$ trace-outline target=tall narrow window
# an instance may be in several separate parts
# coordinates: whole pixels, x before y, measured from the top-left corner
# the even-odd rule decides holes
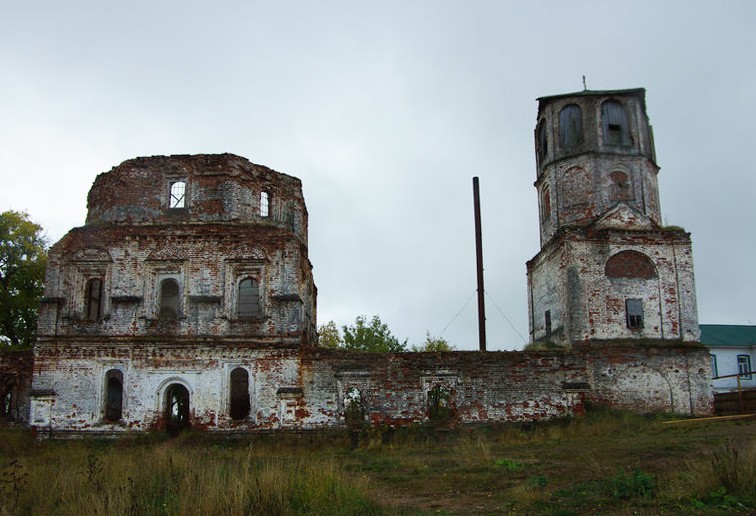
[[[170,184],[170,197],[169,204],[170,208],[185,208],[185,189],[186,183],[183,181],[177,181]]]
[[[751,368],[751,359],[749,355],[737,355],[738,372],[740,378],[749,380],[752,379]]]
[[[180,305],[179,286],[178,282],[172,278],[168,278],[160,282],[159,304],[158,319],[178,319]]]
[[[232,419],[239,420],[246,418],[250,412],[249,383],[249,375],[246,369],[238,367],[231,371],[230,378],[230,408],[229,412]]]
[[[545,120],[542,120],[538,126],[536,140],[537,155],[540,163],[544,161],[547,155],[548,149],[548,141]]]
[[[269,207],[270,197],[268,192],[262,191],[260,195],[260,217],[269,217]]]
[[[259,285],[253,278],[246,278],[239,283],[237,305],[237,314],[239,318],[248,318],[258,316],[260,311],[259,294]]]
[[[569,104],[562,109],[559,116],[560,132],[560,143],[561,147],[568,150],[578,148],[583,142],[582,110],[577,104]]]
[[[350,387],[347,391],[344,400],[344,416],[347,427],[355,430],[360,428],[363,426],[365,417],[365,407],[360,390],[356,387]]]
[[[716,379],[719,375],[718,374],[718,370],[717,359],[716,355],[712,354],[710,354],[711,369],[712,373],[712,378]]]
[[[86,307],[86,319],[92,321],[99,321],[101,314],[102,284],[101,278],[92,278],[87,281],[86,288],[85,303]]]
[[[550,218],[551,211],[550,200],[550,192],[547,184],[542,190],[541,199],[541,214],[542,222],[547,222]]]
[[[602,115],[604,143],[611,145],[632,145],[632,140],[630,133],[628,120],[626,112],[622,104],[616,101],[608,100],[602,104]]]
[[[121,370],[114,369],[108,371],[106,375],[106,394],[105,417],[107,421],[115,422],[121,419],[122,415],[123,377]]]
[[[546,310],[544,315],[545,323],[545,332],[547,336],[551,334],[552,330],[552,327],[551,314],[550,310]]]
[[[643,328],[644,323],[643,320],[643,307],[642,300],[638,299],[626,299],[626,315],[627,327],[633,329]]]

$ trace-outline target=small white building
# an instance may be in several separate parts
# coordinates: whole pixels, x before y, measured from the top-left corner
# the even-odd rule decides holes
[[[709,349],[712,363],[712,385],[717,393],[737,390],[739,381],[741,389],[756,389],[756,373],[754,373],[753,365],[756,360],[756,326],[740,325],[734,325],[700,324],[701,342]]]

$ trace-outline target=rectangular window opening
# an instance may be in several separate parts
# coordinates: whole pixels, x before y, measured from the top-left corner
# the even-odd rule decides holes
[[[633,329],[643,328],[643,307],[642,300],[638,299],[626,299],[626,307],[627,327]]]
[[[260,195],[260,217],[269,217],[269,196],[268,192],[263,191]]]
[[[544,315],[545,317],[545,331],[547,336],[551,334],[552,330],[552,328],[551,315],[550,310],[546,310]]]
[[[752,379],[751,359],[749,355],[737,355],[738,372],[740,378],[749,380]]]
[[[616,145],[623,143],[623,130],[621,125],[617,124],[611,124],[611,122],[608,126],[608,143]]]
[[[712,374],[712,378],[716,378],[719,376],[718,373],[717,359],[716,355],[710,354],[711,366]]]

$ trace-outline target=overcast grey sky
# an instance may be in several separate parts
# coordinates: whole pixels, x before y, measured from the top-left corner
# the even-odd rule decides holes
[[[756,1],[517,2],[495,1],[270,2],[238,1],[22,2],[0,1],[0,210],[24,210],[45,227],[52,242],[85,221],[87,193],[96,175],[136,156],[231,152],[301,179],[310,216],[310,256],[318,289],[318,322],[353,323],[355,316],[379,314],[398,338],[420,345],[427,330],[461,349],[477,349],[472,177],[480,176],[481,186],[489,349],[522,349],[528,332],[525,263],[539,251],[533,134],[538,97],[582,90],[582,75],[592,90],[646,87],[648,111],[655,133],[663,220],[692,232],[700,323],[756,324],[754,209],[753,123],[756,118]]]

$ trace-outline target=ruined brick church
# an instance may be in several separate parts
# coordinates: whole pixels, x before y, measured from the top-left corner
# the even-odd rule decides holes
[[[534,420],[580,414],[588,402],[646,411],[708,414],[711,410],[708,353],[699,343],[690,235],[679,228],[662,228],[653,140],[643,90],[591,91],[540,98],[535,131],[541,250],[527,265],[531,342],[560,344],[562,348],[511,352],[475,352],[364,354],[319,348],[316,330],[316,290],[308,254],[308,215],[299,180],[231,154],[133,158],[98,176],[89,192],[86,224],[71,231],[51,248],[29,389],[18,393],[18,404],[28,406],[28,424],[45,436],[89,435],[190,427],[221,433],[282,429],[339,428],[355,421],[365,425],[401,425],[431,423],[441,414],[444,424]]]

